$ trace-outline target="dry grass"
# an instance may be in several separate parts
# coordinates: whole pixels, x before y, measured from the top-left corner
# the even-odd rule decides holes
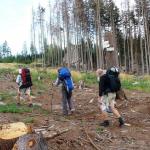
[[[15,63],[0,63],[0,68],[16,68],[17,64]]]
[[[82,74],[78,71],[72,71],[71,74],[72,72],[73,79],[75,79],[77,81],[81,80],[83,78]]]
[[[149,80],[150,82],[150,75],[146,75],[142,78],[145,80]]]
[[[146,91],[150,90],[150,76],[148,75],[142,76],[138,76],[121,73],[120,76],[122,83],[123,87],[129,89],[135,89],[146,90]],[[57,72],[58,68],[44,68],[44,69],[39,67],[37,68],[33,68],[32,66],[31,71],[32,77],[34,84],[38,83],[38,87],[40,83],[42,88],[43,88],[43,83],[37,80],[39,76],[43,78],[43,79],[52,80],[52,81],[56,80],[57,76]],[[86,85],[87,84],[91,85],[93,84],[97,84],[96,76],[95,73],[81,73],[78,71],[71,71],[74,82],[78,82],[80,80],[84,80]],[[3,73],[5,72],[5,69],[8,73],[8,69],[12,69],[10,71],[18,73],[18,66],[21,64],[11,63],[0,63],[0,72]],[[23,64],[22,66],[24,66]]]
[[[132,75],[121,73],[120,76],[121,80],[133,80],[135,77],[136,76]]]

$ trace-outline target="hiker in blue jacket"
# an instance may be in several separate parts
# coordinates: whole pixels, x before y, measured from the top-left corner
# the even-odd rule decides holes
[[[72,91],[74,87],[70,71],[69,70],[67,67],[60,67],[62,68],[58,69],[58,76],[54,84],[54,85],[58,86],[59,84],[61,87],[62,97],[62,101],[63,115],[66,115],[71,114],[75,111],[74,110],[72,99]]]

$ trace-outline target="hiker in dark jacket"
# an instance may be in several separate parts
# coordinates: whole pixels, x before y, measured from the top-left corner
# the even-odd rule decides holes
[[[108,113],[112,112],[118,119],[120,128],[123,124],[124,126],[124,121],[117,109],[115,107],[115,102],[116,94],[117,90],[114,90],[111,84],[111,80],[108,75],[108,71],[112,72],[112,73],[116,71],[117,71],[119,70],[115,67],[113,67],[109,69],[106,74],[105,74],[100,77],[99,88],[99,97],[98,99],[101,104],[101,110],[104,117],[104,121],[99,125],[104,126],[106,127],[110,125],[109,124]],[[114,82],[119,82],[117,83],[118,89],[119,89],[121,85],[119,78]]]
[[[54,85],[59,86],[57,85],[61,86],[62,100],[63,115],[67,115],[72,114],[75,110],[73,105],[72,96],[72,91],[68,91],[67,88],[66,84],[64,79],[59,78],[59,74],[58,76],[54,84]],[[58,70],[58,75],[59,73],[59,72],[63,67],[59,69]]]

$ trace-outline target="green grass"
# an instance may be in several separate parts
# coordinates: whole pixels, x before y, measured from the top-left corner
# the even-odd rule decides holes
[[[5,92],[1,93],[0,91],[0,97],[1,101],[9,100],[10,99],[14,96],[16,96],[16,92],[11,92],[7,93],[9,92]]]
[[[131,90],[138,90],[146,92],[149,92],[150,90],[150,76],[139,76],[129,75],[121,74],[120,77],[122,85],[123,88]],[[96,80],[96,75],[93,73],[82,73],[80,79],[84,80],[87,86],[88,85],[98,85],[97,78]],[[76,77],[75,75],[74,77]]]
[[[8,68],[0,68],[0,75],[8,74],[14,72],[14,69]]]
[[[138,76],[123,74],[121,74],[120,77],[122,85],[123,88],[131,90],[141,90],[139,91],[149,92],[150,90],[150,76]],[[95,73],[82,73],[79,75],[75,74],[77,75],[73,76],[74,77],[76,82],[80,80],[84,80],[87,86],[88,85],[98,85],[97,79]],[[80,78],[77,77],[79,76]]]
[[[29,112],[27,113],[35,113],[39,112],[37,113],[48,115],[49,113],[50,112],[46,110],[41,108],[42,107],[36,106],[35,106],[31,108],[30,108],[26,105],[17,106],[15,103],[11,103],[13,104],[1,105],[0,106],[0,113],[19,113],[20,114]]]
[[[97,79],[95,74],[93,73],[85,73],[87,74],[84,73],[82,74],[83,78],[82,78],[87,85],[97,84],[95,83],[97,83]]]
[[[31,68],[31,72],[33,83],[34,86],[41,92],[45,91],[48,89],[49,83],[50,83],[56,80],[57,76],[57,69],[47,68],[46,69],[40,68]],[[150,90],[150,76],[137,77],[137,76],[125,74],[121,74],[121,79],[122,87],[126,89],[133,90],[141,90],[147,92],[149,92]],[[75,83],[78,83],[80,79],[81,80],[84,80],[85,84],[89,86],[92,85],[98,85],[95,72],[87,73],[81,73],[77,71],[72,71],[72,76]],[[12,73],[16,75],[18,74],[18,66],[21,65],[21,66],[25,66],[27,65],[19,64],[7,64],[1,63],[0,66],[0,76],[8,73]],[[2,97],[2,101],[4,98],[4,100],[9,98],[12,96],[6,93],[0,93],[0,97]],[[40,80],[38,80],[39,75],[42,79]]]
[[[49,115],[49,111],[44,109],[39,106],[34,106],[33,109],[33,113],[35,111],[41,114]]]
[[[45,80],[50,80],[49,77],[51,75],[47,74],[47,71],[46,73],[43,69],[43,71],[41,70],[32,70],[31,73],[33,85],[39,89],[40,90],[44,90],[44,92],[47,88],[47,83],[46,85]],[[39,76],[41,79],[42,80],[38,80]]]
[[[34,123],[34,118],[32,117],[28,117],[24,119],[23,122],[27,124],[28,123]]]
[[[138,90],[146,92],[149,92],[150,90],[150,80],[140,79],[137,77],[138,78],[129,79],[131,80],[125,79],[121,80],[122,84],[122,87],[126,89],[133,90]]]
[[[19,106],[19,107],[15,104],[9,104],[5,105],[0,105],[0,113],[21,113],[19,114],[26,112],[32,112],[32,109],[26,106]]]
[[[96,131],[99,135],[100,134],[104,132],[104,128],[102,127],[98,127],[97,129],[96,127]]]

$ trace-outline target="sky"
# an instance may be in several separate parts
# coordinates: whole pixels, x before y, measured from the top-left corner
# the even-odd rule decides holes
[[[32,7],[37,8],[37,7],[39,4],[39,3],[44,7],[48,5],[48,0],[3,0],[2,2],[1,0],[0,11],[0,45],[4,43],[5,39],[8,43],[8,45],[11,49],[13,55],[14,54],[20,53],[23,48],[23,45],[26,40],[27,45],[28,49],[30,45],[30,35],[32,15]],[[119,8],[122,0],[114,0],[116,3]],[[130,0],[130,1],[132,4],[134,0]],[[54,1],[56,0],[52,0],[50,1]]]
[[[2,2],[1,0],[0,11],[0,46],[5,40],[8,42],[8,46],[11,48],[12,54],[15,54],[20,53],[23,47],[23,43],[26,41],[27,43],[28,48],[30,44],[30,35],[32,15],[32,7],[37,7],[40,2],[41,4],[41,1],[43,6],[47,4],[46,2],[47,2],[46,0],[3,0]]]
[[[124,4],[125,1],[128,2],[125,0],[113,0],[116,4],[118,8],[120,8],[124,7],[124,6],[125,2]],[[129,2],[132,8],[133,6],[134,8],[134,0],[129,0]]]

